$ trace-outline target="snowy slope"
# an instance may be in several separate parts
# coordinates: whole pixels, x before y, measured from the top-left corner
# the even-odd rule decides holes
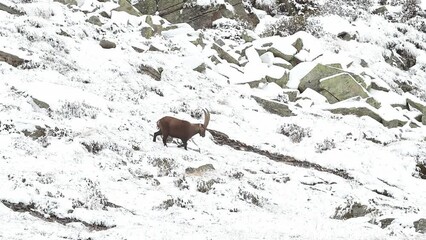
[[[0,50],[31,61],[18,69],[0,61],[0,189],[0,239],[321,239],[424,239],[425,235],[414,231],[413,222],[426,217],[426,203],[425,180],[415,177],[417,162],[426,158],[426,127],[412,128],[407,126],[390,129],[367,117],[335,115],[317,108],[290,106],[297,116],[284,118],[267,112],[252,99],[250,95],[275,96],[278,88],[271,84],[262,89],[252,89],[245,85],[230,84],[218,65],[214,65],[209,58],[213,52],[209,38],[205,48],[191,44],[192,36],[201,33],[185,25],[149,39],[141,37],[140,28],[146,24],[145,17],[134,17],[122,12],[112,11],[111,19],[102,18],[104,25],[99,27],[86,22],[93,12],[108,11],[117,7],[118,3],[78,0],[78,5],[70,8],[57,2],[2,0],[5,5],[15,5],[27,14],[23,16],[15,16],[0,10]],[[204,138],[196,136],[188,143],[188,152],[171,143],[164,147],[159,138],[153,143],[152,134],[157,131],[156,121],[164,115],[172,115],[193,122],[203,122],[193,116],[201,114],[201,108],[208,108],[212,114],[209,128],[226,133],[229,137],[260,149],[286,155],[331,169],[342,169],[353,179],[345,179],[337,175],[273,161],[267,157],[216,144],[211,133]],[[425,72],[407,73],[388,66],[377,58],[383,52],[382,40],[386,32],[384,20],[372,17],[375,29],[358,22],[353,31],[367,32],[368,43],[348,42],[325,38],[312,43],[324,47],[323,51],[331,54],[334,45],[341,49],[334,61],[363,58],[370,63],[369,71],[390,85],[392,81],[386,75],[410,79],[421,89],[426,89]],[[298,142],[280,133],[280,126],[294,124],[308,133]],[[364,216],[342,220],[346,206],[361,204],[371,210]],[[163,69],[160,82],[139,72],[141,64]],[[101,39],[113,40],[118,47],[104,50],[99,44]],[[201,62],[209,66],[203,74],[192,70]],[[388,227],[383,228],[377,223],[386,218],[396,218]],[[45,129],[42,137],[26,136],[25,132],[33,132],[38,129]],[[153,45],[165,50],[136,52],[133,47],[147,49]],[[207,170],[193,173],[189,168],[196,168],[212,164]],[[324,16],[325,27],[337,21]],[[24,210],[14,209],[10,203],[22,204]],[[46,102],[50,108],[41,108],[37,101]],[[205,30],[206,37],[217,33]],[[338,31],[338,25],[325,31]],[[426,59],[419,55],[419,65]],[[70,36],[60,35],[61,30]]]

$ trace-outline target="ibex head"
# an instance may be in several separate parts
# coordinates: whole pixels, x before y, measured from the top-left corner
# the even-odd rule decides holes
[[[194,123],[192,124],[186,121],[172,117],[166,116],[157,121],[157,126],[160,130],[156,132],[155,131],[153,140],[155,143],[157,135],[162,135],[164,145],[167,146],[166,143],[167,137],[169,136],[181,139],[183,143],[184,148],[187,149],[187,141],[191,138],[196,134],[200,134],[203,137],[205,137],[205,133],[210,120],[210,114],[207,109],[203,109],[204,115],[205,115],[204,120],[204,124],[198,123]]]

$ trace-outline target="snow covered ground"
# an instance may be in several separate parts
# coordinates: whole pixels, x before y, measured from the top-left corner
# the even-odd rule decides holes
[[[389,128],[368,117],[343,116],[324,111],[318,102],[312,107],[298,107],[293,103],[288,103],[296,116],[282,117],[268,113],[249,96],[254,95],[273,98],[280,90],[274,83],[255,89],[239,84],[254,74],[266,74],[270,69],[256,71],[256,64],[243,73],[231,70],[230,64],[216,65],[210,60],[212,40],[206,39],[206,47],[196,46],[190,42],[200,32],[212,37],[218,30],[194,30],[186,25],[146,40],[141,36],[140,29],[145,23],[145,17],[135,17],[122,12],[113,11],[110,19],[102,18],[103,26],[96,26],[85,21],[95,12],[108,11],[119,6],[113,2],[102,3],[90,0],[78,0],[78,6],[68,7],[57,2],[41,0],[30,1],[2,0],[4,4],[18,7],[27,13],[23,16],[15,16],[0,10],[0,50],[31,61],[18,69],[0,61],[0,202],[0,239],[298,239],[424,239],[425,235],[415,231],[413,222],[426,217],[426,201],[425,180],[416,177],[416,164],[426,158],[426,126]],[[357,32],[362,41],[344,41],[327,37],[306,42],[311,48],[324,53],[321,62],[333,61],[341,63],[363,59],[370,63],[367,72],[393,87],[395,77],[410,81],[424,93],[426,88],[426,73],[419,67],[426,63],[425,52],[416,50],[418,64],[409,71],[402,71],[388,65],[381,58],[387,39],[394,38],[396,26],[377,16],[372,16],[369,23],[362,19],[351,25],[337,17],[321,17],[325,32],[336,34],[343,30]],[[159,139],[152,141],[158,119],[168,114],[193,122],[202,122],[201,108],[208,108],[212,114],[209,128],[223,132],[231,138],[270,152],[286,155],[331,169],[341,169],[354,179],[346,179],[330,173],[287,165],[257,154],[217,145],[209,133],[204,139],[197,135],[189,143],[187,152],[171,142],[165,148]],[[140,72],[141,64],[162,69],[160,82]],[[293,129],[299,138],[288,137],[279,132],[282,125]],[[358,217],[348,217],[349,210],[361,205],[365,213]],[[115,42],[117,48],[105,49],[98,44],[103,38]],[[406,38],[426,37],[408,27]],[[207,69],[202,73],[192,70],[200,63],[206,63]],[[134,47],[145,49],[154,46],[165,51],[135,51]],[[381,220],[394,219],[389,226],[383,227]],[[228,45],[240,45],[237,41],[226,39]],[[13,211],[12,203],[26,207]],[[190,171],[201,166],[206,170]],[[225,78],[224,73],[230,74],[233,78]],[[49,104],[43,108],[39,101]]]

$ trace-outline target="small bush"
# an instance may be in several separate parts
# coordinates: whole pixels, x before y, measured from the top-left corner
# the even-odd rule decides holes
[[[189,200],[185,201],[180,198],[176,198],[176,199],[171,198],[162,202],[159,206],[153,208],[159,210],[163,209],[166,210],[174,206],[181,207],[179,208],[184,208],[188,209],[193,208],[193,205],[191,200]]]
[[[334,149],[336,146],[334,140],[335,139],[325,139],[323,142],[319,143],[316,144],[315,148],[317,153],[321,153],[328,150]]]
[[[280,133],[290,138],[293,143],[299,143],[306,137],[311,137],[311,129],[309,128],[303,128],[295,124],[285,124],[280,127],[279,132]]]
[[[176,176],[176,172],[174,171],[173,171],[176,166],[175,160],[171,158],[153,158],[149,160],[149,163],[153,166],[158,168],[158,172],[157,176],[159,177],[166,176]]]
[[[373,5],[373,0],[356,0],[348,1],[332,0],[328,0],[324,5],[320,6],[318,11],[320,15],[335,15],[340,16],[346,19],[351,22],[351,21],[355,21],[358,17],[366,15],[365,14]]]
[[[57,114],[62,116],[67,119],[88,117],[92,119],[96,119],[97,115],[98,115],[99,109],[95,108],[96,107],[91,106],[84,102],[83,103],[77,102],[65,102],[61,107],[60,109],[56,111]]]
[[[257,206],[260,207],[264,206],[263,205],[262,201],[264,200],[257,195],[241,189],[239,189],[239,194],[238,192],[239,199],[240,199],[247,202]]]
[[[289,17],[283,17],[276,22],[271,24],[267,25],[264,31],[259,35],[262,37],[266,37],[275,36],[275,35],[284,37],[292,35],[299,31],[305,31],[315,36],[319,37],[323,31],[321,26],[319,22],[315,19],[310,17],[309,15],[304,14],[302,15],[297,15]]]
[[[420,5],[420,0],[405,0],[402,5],[402,21],[406,22],[407,21],[412,18],[413,18],[418,15],[418,14],[421,10]]]

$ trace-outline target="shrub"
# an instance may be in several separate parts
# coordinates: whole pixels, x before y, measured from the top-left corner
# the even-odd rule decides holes
[[[318,143],[316,144],[315,148],[317,153],[321,153],[328,150],[334,149],[336,147],[335,144],[334,139],[328,139],[328,138],[323,141],[324,142]]]
[[[311,129],[309,128],[303,128],[295,124],[285,124],[280,127],[279,132],[280,133],[290,138],[293,143],[300,143],[304,137],[311,137]]]

